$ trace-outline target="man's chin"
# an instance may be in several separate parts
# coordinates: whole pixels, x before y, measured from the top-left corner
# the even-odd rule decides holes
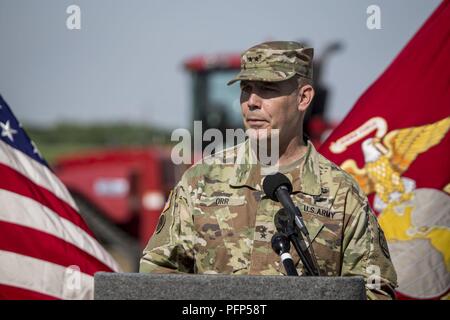
[[[257,141],[265,140],[269,142],[269,144],[272,139],[278,138],[278,129],[266,128],[248,128],[246,131],[247,136],[251,139],[254,140],[259,140]]]

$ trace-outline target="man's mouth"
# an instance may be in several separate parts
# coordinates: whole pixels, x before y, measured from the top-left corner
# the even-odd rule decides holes
[[[269,122],[265,120],[260,118],[247,118],[246,120],[248,124],[250,127],[259,128],[267,125],[268,123]]]

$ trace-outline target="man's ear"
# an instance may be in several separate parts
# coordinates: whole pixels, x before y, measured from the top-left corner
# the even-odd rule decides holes
[[[299,88],[298,94],[297,98],[298,110],[304,112],[305,112],[311,103],[314,97],[315,93],[314,89],[311,85],[307,84],[306,84]]]

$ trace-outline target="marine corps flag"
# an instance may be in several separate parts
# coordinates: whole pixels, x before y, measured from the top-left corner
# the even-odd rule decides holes
[[[387,239],[391,257],[397,272],[399,285],[397,289],[399,298],[432,299],[448,299],[450,284],[450,132],[450,1],[444,1],[440,5],[382,75],[360,98],[349,114],[322,145],[320,151],[326,157],[338,164],[356,179],[369,197]]]

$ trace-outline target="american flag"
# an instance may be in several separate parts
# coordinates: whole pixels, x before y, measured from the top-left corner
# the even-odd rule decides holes
[[[0,95],[0,299],[93,299],[93,274],[99,271],[118,271],[119,268],[114,260],[97,241],[79,214],[77,207],[67,189],[51,170],[6,103]]]

